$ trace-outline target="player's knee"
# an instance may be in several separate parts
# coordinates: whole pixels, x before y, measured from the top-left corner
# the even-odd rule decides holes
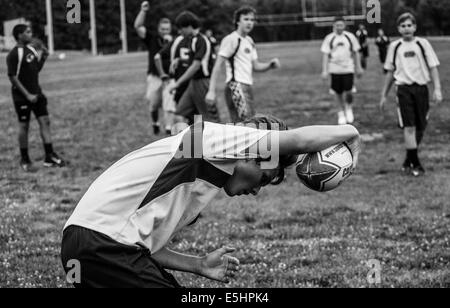
[[[410,135],[415,135],[416,133],[416,127],[406,127],[404,128],[405,134]]]

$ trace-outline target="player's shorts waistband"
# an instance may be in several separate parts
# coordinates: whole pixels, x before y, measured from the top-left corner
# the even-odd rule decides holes
[[[415,83],[408,85],[406,84],[398,85],[399,89],[400,87],[407,88],[421,88],[428,87],[427,84],[423,85],[416,83]]]

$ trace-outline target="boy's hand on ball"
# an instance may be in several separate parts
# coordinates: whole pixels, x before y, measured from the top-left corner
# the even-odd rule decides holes
[[[239,260],[227,254],[235,252],[235,248],[224,247],[208,255],[202,259],[201,263],[200,274],[205,277],[214,280],[225,283],[229,283],[236,275],[239,270]]]

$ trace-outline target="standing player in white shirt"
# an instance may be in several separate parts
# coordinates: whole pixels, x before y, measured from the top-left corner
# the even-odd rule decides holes
[[[255,22],[256,9],[246,6],[237,10],[234,15],[234,19],[237,30],[232,33],[223,39],[215,66],[212,73],[209,89],[206,98],[207,104],[214,104],[216,97],[216,91],[217,83],[223,64],[226,63],[226,80],[227,84],[225,92],[226,100],[231,116],[231,120],[235,122],[247,120],[255,115],[255,109],[253,103],[253,94],[252,90],[253,80],[253,71],[258,72],[265,72],[271,69],[276,69],[281,67],[279,59],[273,59],[267,63],[259,62],[255,43],[249,35],[253,30]]]
[[[338,120],[338,124],[341,125],[354,122],[354,115],[352,106],[353,102],[353,96],[352,91],[354,87],[354,79],[355,71],[359,78],[364,72],[361,66],[360,53],[361,48],[357,38],[352,33],[345,31],[346,25],[344,18],[339,17],[335,19],[334,28],[334,32],[328,35],[325,39],[322,45],[321,50],[323,54],[323,65],[322,78],[327,80],[331,73],[331,88],[335,94],[337,102],[339,105]]]
[[[285,124],[275,117],[255,117],[238,126],[199,122],[175,136],[158,141],[128,155],[112,166],[95,181],[79,203],[64,229],[61,256],[65,271],[70,272],[70,260],[78,260],[81,268],[81,280],[75,287],[179,287],[178,281],[164,269],[194,273],[217,281],[228,282],[235,277],[239,269],[239,261],[229,255],[235,249],[224,247],[212,253],[201,257],[190,256],[172,251],[168,246],[176,234],[195,222],[200,213],[206,208],[222,189],[230,197],[245,195],[257,195],[263,186],[281,184],[285,177],[285,169],[296,162],[299,154],[320,151],[338,143],[347,142],[354,157],[354,168],[357,163],[360,150],[360,139],[358,131],[353,126],[316,126],[289,130]]]
[[[385,68],[388,72],[385,85],[383,89],[380,106],[383,111],[386,102],[388,94],[395,81],[397,88],[397,97],[398,105],[399,125],[404,131],[404,135],[407,154],[402,170],[411,174],[416,177],[423,175],[425,171],[418,157],[418,149],[423,139],[428,122],[429,114],[429,98],[428,84],[432,79],[434,86],[434,93],[433,98],[437,104],[443,101],[440,78],[438,68],[440,64],[435,52],[428,40],[414,36],[418,26],[415,17],[409,13],[405,13],[399,17],[397,22],[399,31],[402,36],[402,38],[392,43],[389,48]]]

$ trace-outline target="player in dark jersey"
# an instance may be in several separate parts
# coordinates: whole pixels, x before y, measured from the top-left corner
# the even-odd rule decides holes
[[[390,40],[388,36],[385,35],[384,30],[380,28],[378,31],[378,36],[376,39],[376,44],[378,48],[380,61],[382,63],[383,67],[383,71],[386,75],[388,71],[384,69],[384,65],[386,61],[388,48],[390,44]]]
[[[200,24],[198,17],[190,12],[183,12],[177,18],[177,24],[184,38],[178,47],[177,54],[180,56],[178,61],[189,63],[189,67],[186,71],[171,88],[172,92],[176,90],[186,83],[189,84],[177,107],[176,115],[179,122],[193,123],[194,115],[202,115],[205,120],[213,122],[220,122],[217,108],[215,103],[207,104],[204,99],[209,89],[210,75],[213,66],[212,51],[212,47],[210,42],[207,37],[199,32]]]
[[[51,135],[49,115],[47,108],[47,100],[39,84],[39,74],[43,67],[49,54],[47,50],[41,42],[32,38],[32,30],[28,25],[20,24],[13,28],[13,35],[17,42],[17,46],[7,55],[8,76],[12,84],[12,95],[19,122],[19,141],[21,157],[20,167],[26,172],[31,172],[36,171],[28,154],[28,136],[31,111],[35,114],[40,127],[41,136],[44,144],[45,154],[44,167],[63,167],[66,163],[54,152]]]
[[[363,69],[367,69],[367,60],[369,56],[368,32],[366,29],[365,25],[361,24],[360,23],[359,28],[359,29],[356,33],[356,35],[359,41],[359,43],[361,47],[360,51],[361,57],[361,66]]]
[[[160,132],[159,111],[163,105],[162,96],[163,82],[156,67],[154,59],[155,55],[165,46],[170,43],[172,29],[171,22],[168,18],[163,18],[159,21],[158,26],[157,33],[155,34],[149,29],[145,25],[146,16],[150,8],[148,1],[144,1],[141,6],[141,10],[136,19],[134,26],[138,36],[142,39],[148,50],[148,58],[147,87],[146,98],[149,103],[151,115],[153,123],[153,131],[157,136]]]

